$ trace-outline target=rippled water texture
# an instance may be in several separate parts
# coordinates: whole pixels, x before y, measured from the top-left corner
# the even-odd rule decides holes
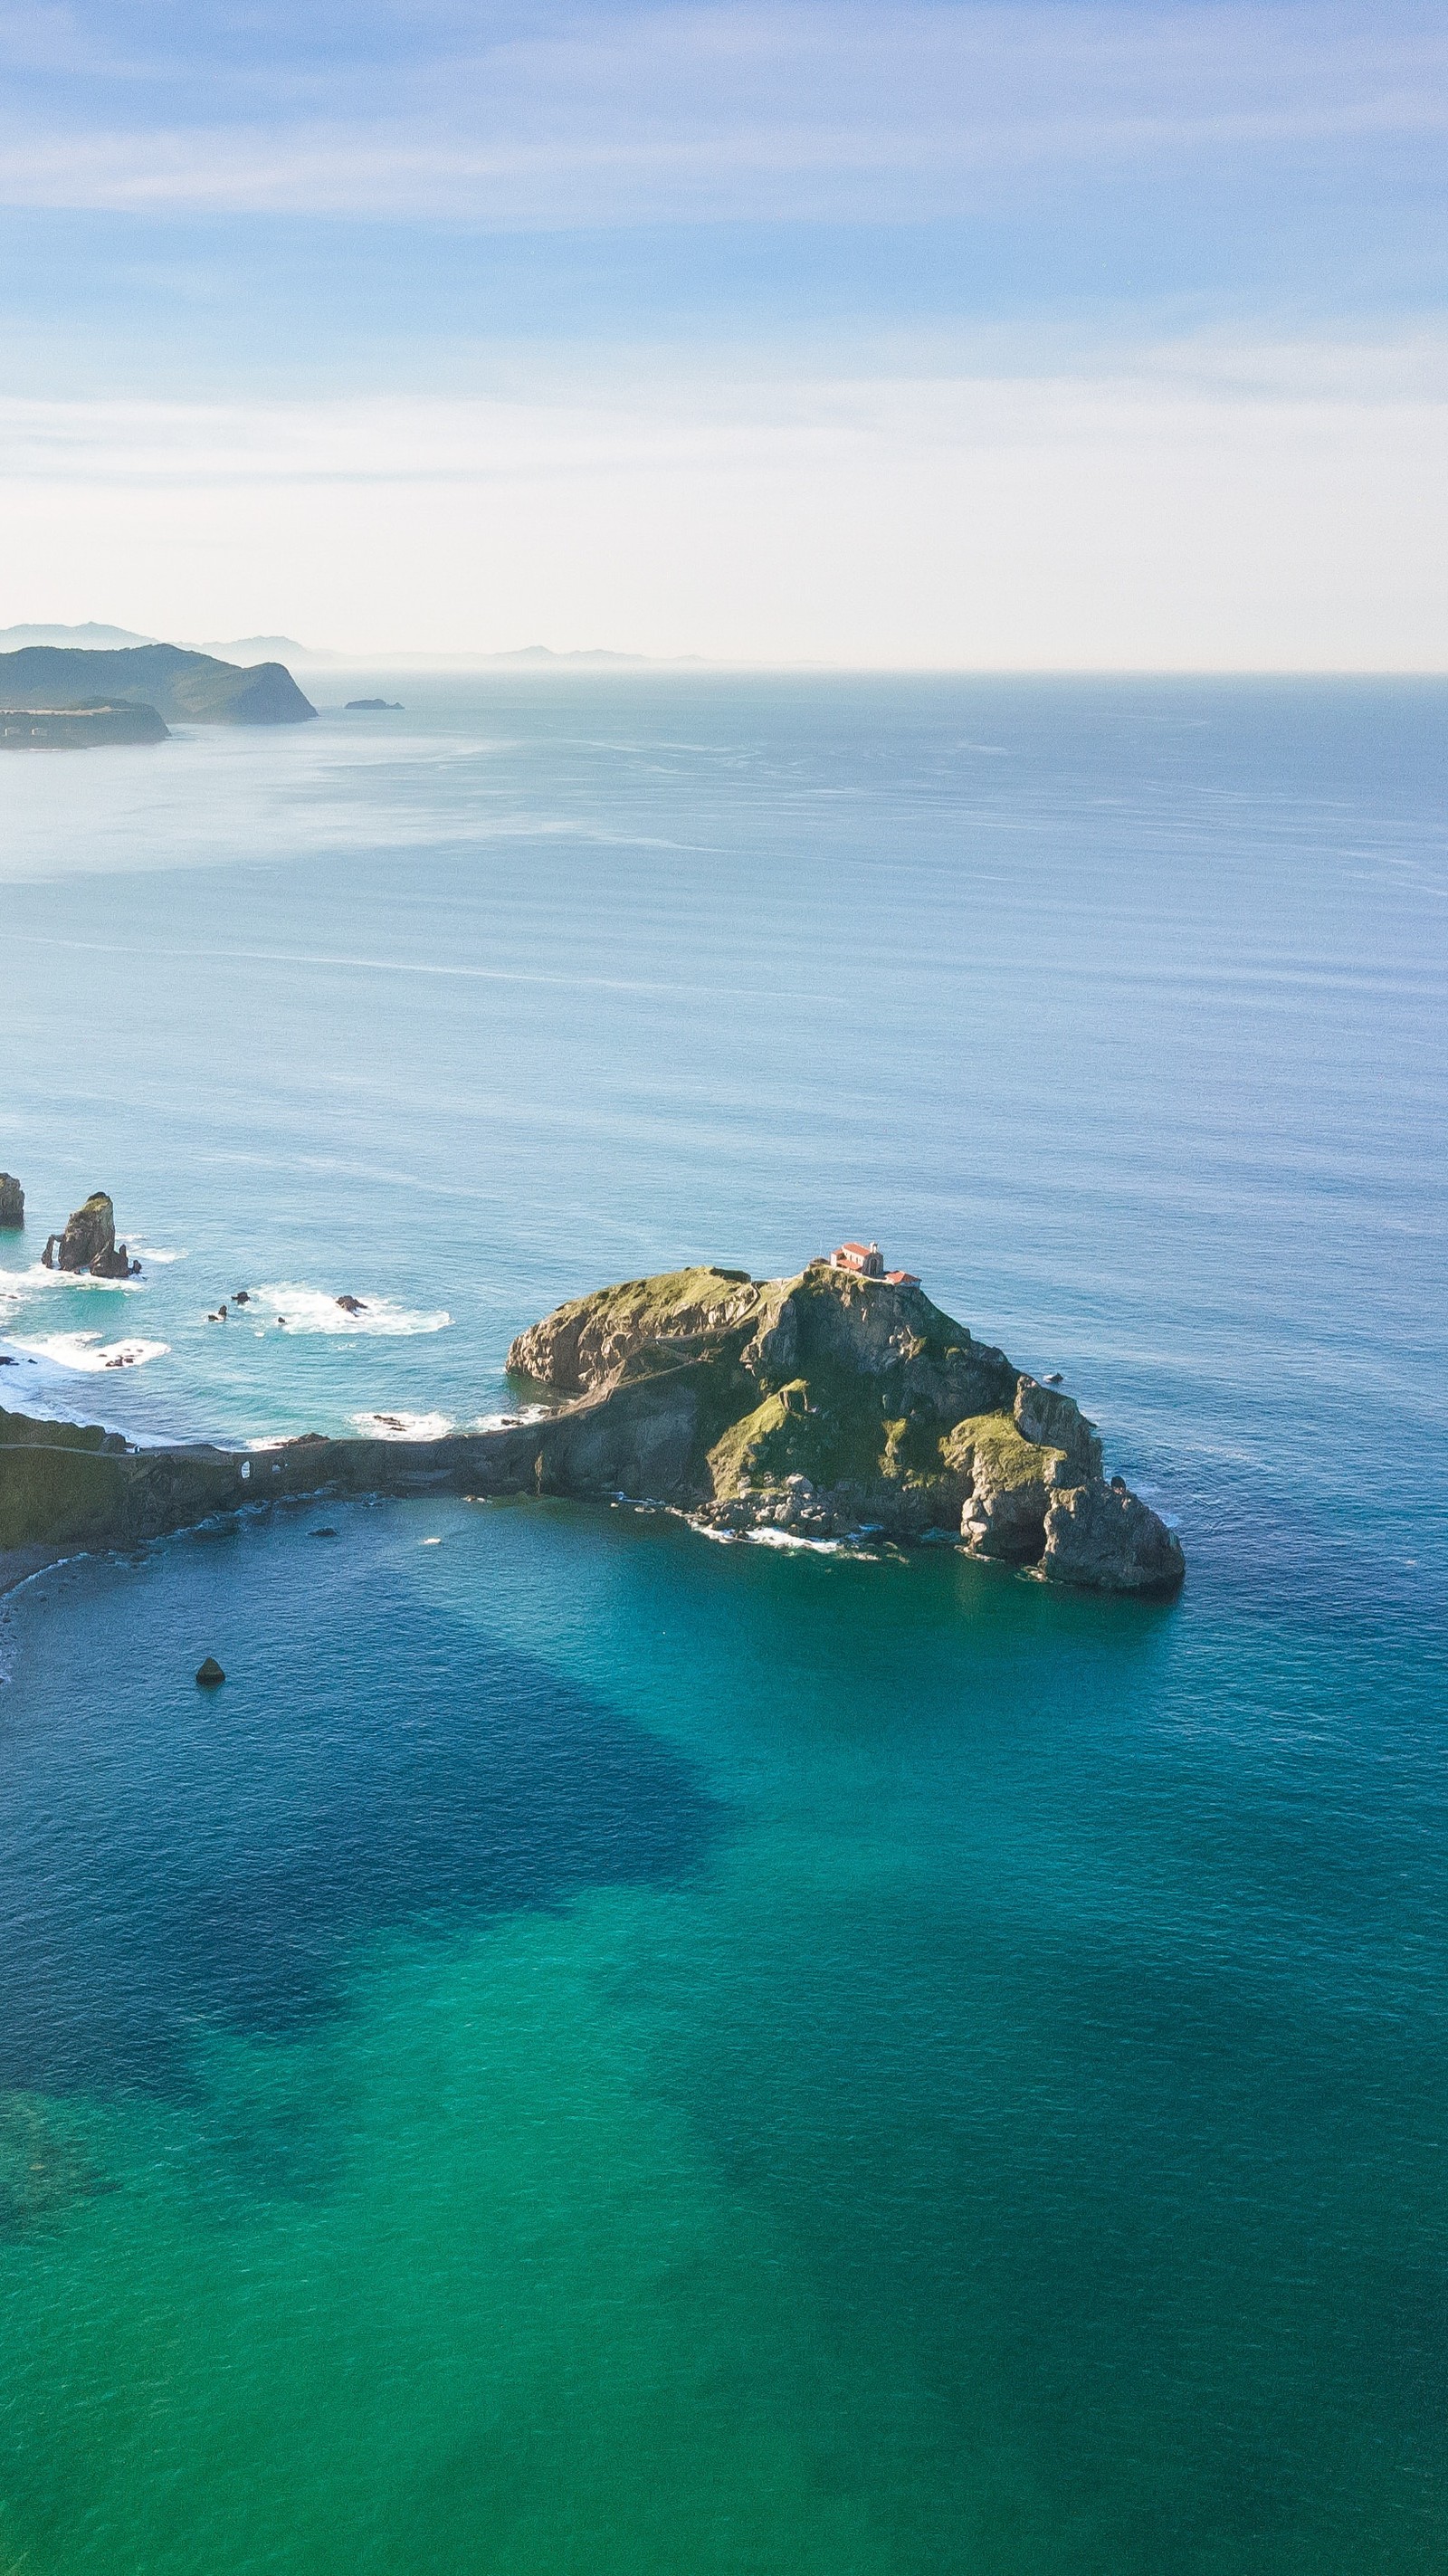
[[[938,1552],[871,1563],[708,1544],[668,1517],[552,1504],[300,1508],[40,1578],[0,1625],[0,2568],[13,2576],[1144,2576],[1406,2576],[1444,2567],[1445,1706],[1443,830],[1447,690],[1434,685],[432,680],[376,674],[407,714],[7,766],[0,1163],[25,1179],[33,1224],[0,1248],[0,1399],[251,1439],[371,1413],[465,1422],[500,1408],[509,1335],[568,1292],[699,1256],[776,1272],[861,1229],[1024,1365],[1064,1369],[1122,1469],[1180,1523],[1191,1574],[1177,1606],[1093,1602]],[[98,1184],[147,1265],[131,1290],[38,1277],[43,1235]],[[242,1284],[256,1313],[205,1321]]]

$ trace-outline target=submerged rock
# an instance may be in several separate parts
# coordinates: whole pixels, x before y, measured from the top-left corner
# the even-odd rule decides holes
[[[140,1261],[130,1259],[126,1245],[116,1243],[113,1203],[105,1192],[94,1192],[69,1219],[62,1233],[49,1235],[42,1257],[43,1266],[69,1272],[114,1279],[140,1275]]]
[[[24,1226],[24,1192],[19,1179],[8,1173],[0,1172],[0,1229],[18,1229]]]

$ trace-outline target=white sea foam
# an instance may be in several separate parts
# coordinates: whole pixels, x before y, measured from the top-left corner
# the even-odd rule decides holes
[[[138,1280],[96,1278],[87,1273],[78,1273],[49,1268],[38,1261],[22,1271],[0,1271],[0,1299],[17,1303],[38,1289],[70,1289],[109,1293],[135,1293],[143,1286]]]
[[[838,1538],[813,1539],[776,1527],[770,1526],[747,1531],[744,1535],[749,1543],[794,1552],[802,1551],[823,1555],[833,1555],[844,1551],[848,1543]]]
[[[877,1552],[858,1543],[862,1532],[846,1537],[813,1538],[773,1526],[741,1530],[722,1527],[697,1519],[686,1513],[681,1515],[696,1533],[715,1543],[730,1545],[757,1545],[790,1552],[801,1552],[830,1556],[843,1553],[861,1562],[882,1562]]]
[[[249,1304],[241,1313],[255,1313],[263,1324],[278,1325],[289,1335],[317,1334],[341,1336],[405,1337],[439,1332],[452,1324],[447,1310],[412,1311],[385,1297],[369,1295],[359,1300],[363,1311],[351,1314],[339,1304],[335,1292],[320,1291],[295,1283],[265,1284],[250,1291]]]
[[[453,1433],[457,1426],[450,1416],[438,1412],[422,1413],[380,1411],[355,1413],[350,1420],[366,1437],[409,1441],[441,1439]]]
[[[129,1247],[132,1257],[153,1265],[167,1265],[186,1259],[189,1255],[186,1249],[168,1249],[132,1243]]]
[[[142,1365],[168,1354],[169,1344],[132,1338],[106,1343],[99,1332],[76,1333],[31,1338],[12,1336],[12,1347],[65,1370],[88,1374]]]

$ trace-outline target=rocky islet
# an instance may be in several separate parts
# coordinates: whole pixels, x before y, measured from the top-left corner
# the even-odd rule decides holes
[[[917,1283],[858,1277],[819,1261],[791,1280],[755,1282],[742,1272],[700,1269],[622,1285],[567,1305],[515,1340],[508,1367],[569,1399],[538,1462],[557,1490],[640,1490],[684,1508],[707,1527],[740,1533],[774,1529],[804,1538],[839,1539],[867,1530],[905,1541],[958,1533],[971,1553],[1033,1568],[1043,1579],[1116,1592],[1166,1593],[1177,1589],[1186,1570],[1179,1540],[1151,1508],[1103,1472],[1101,1438],[1071,1397],[1027,1374],[936,1307]]]

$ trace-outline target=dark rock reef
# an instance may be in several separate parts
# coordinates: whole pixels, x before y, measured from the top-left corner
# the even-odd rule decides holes
[[[44,1267],[101,1278],[122,1279],[139,1275],[141,1264],[129,1256],[127,1245],[116,1243],[113,1204],[106,1192],[94,1192],[70,1217],[62,1233],[49,1235],[41,1258]]]
[[[1169,1595],[1185,1572],[1179,1540],[1145,1503],[1103,1472],[1099,1435],[1071,1398],[1023,1373],[935,1306],[917,1285],[854,1277],[819,1263],[790,1280],[756,1282],[743,1272],[705,1267],[622,1284],[565,1305],[513,1342],[508,1366],[553,1401],[543,1416],[431,1441],[303,1437],[256,1454],[200,1446],[135,1452],[116,1435],[0,1414],[0,1549],[124,1545],[247,1504],[282,1497],[434,1491],[633,1497],[667,1504],[718,1530],[836,1537],[874,1530],[906,1541],[959,1533],[972,1553],[1032,1569],[1042,1580],[1111,1592]]]
[[[25,1217],[24,1189],[17,1177],[5,1172],[0,1172],[0,1229],[18,1229],[24,1227]]]

